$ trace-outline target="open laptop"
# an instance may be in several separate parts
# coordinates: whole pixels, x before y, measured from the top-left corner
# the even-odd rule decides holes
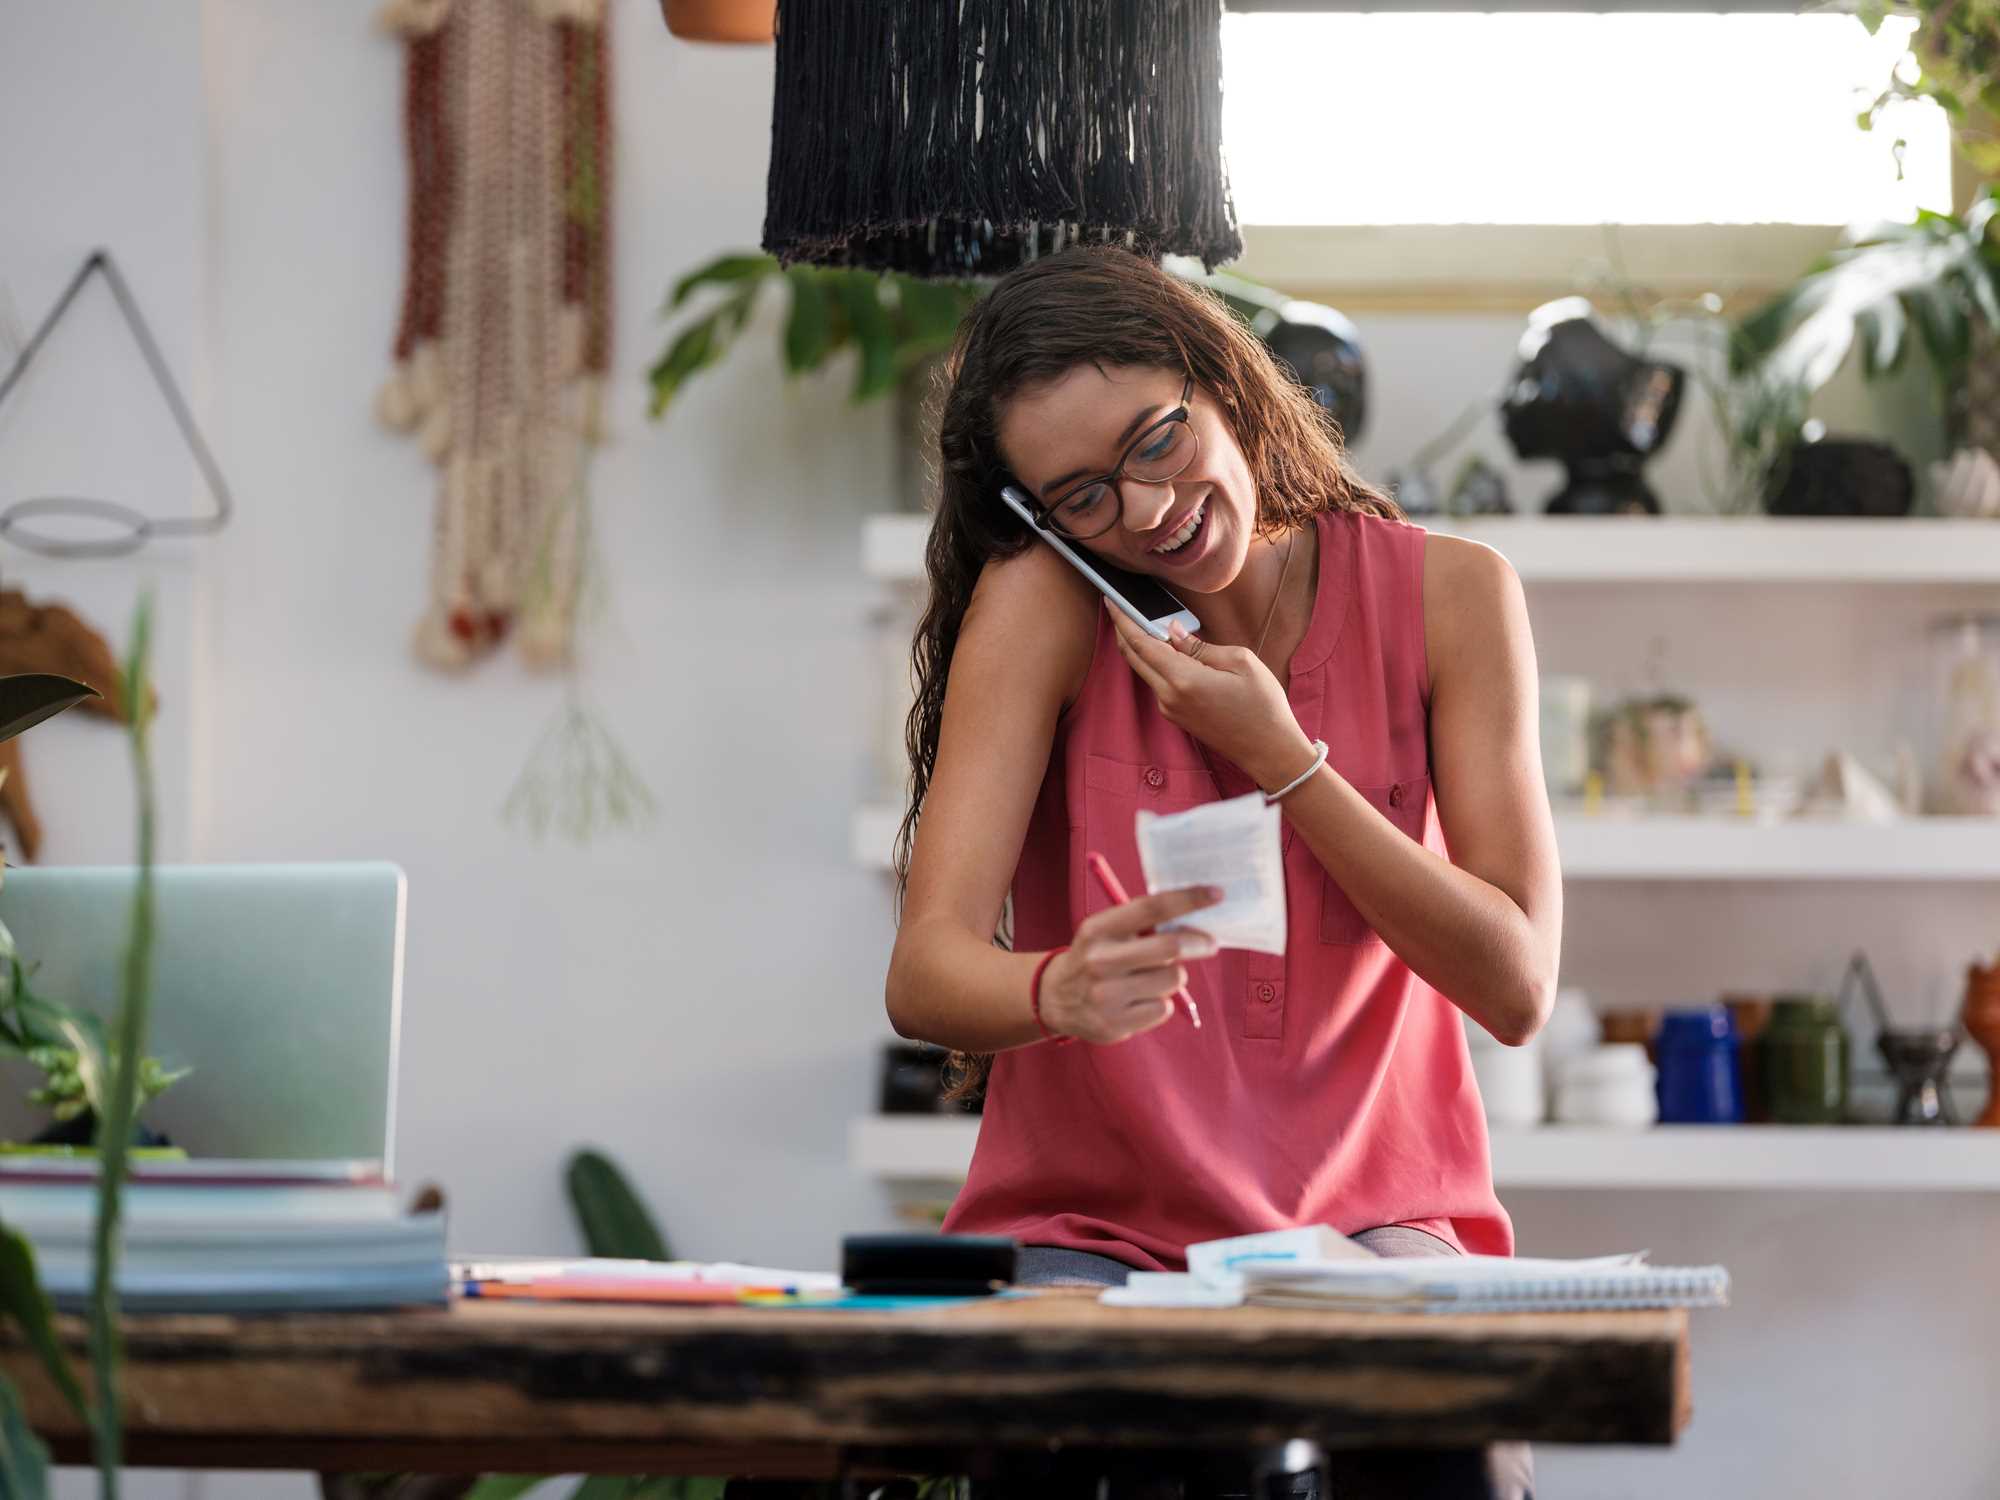
[[[389,863],[164,866],[156,868],[156,942],[148,1051],[170,1066],[193,1070],[145,1110],[145,1121],[194,1156],[262,1159],[379,1159],[391,1174],[406,891],[402,870]],[[136,874],[130,867],[9,867],[0,883],[0,920],[11,931],[37,994],[114,1018],[119,1004]],[[19,1059],[0,1059],[0,1138],[25,1141],[48,1122],[24,1097],[40,1074]]]

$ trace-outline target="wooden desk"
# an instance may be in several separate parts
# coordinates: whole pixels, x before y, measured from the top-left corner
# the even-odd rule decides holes
[[[1669,1444],[1688,1417],[1687,1324],[1683,1311],[1439,1318],[1257,1309],[1171,1310],[1105,1309],[1087,1292],[1057,1292],[897,1312],[551,1306],[475,1302],[397,1315],[136,1318],[127,1325],[128,1456],[133,1464],[199,1468],[662,1473],[829,1477],[845,1472],[947,1472],[968,1455],[1063,1445],[1101,1449],[1251,1448],[1303,1437],[1333,1448],[1469,1448],[1494,1440]],[[67,1462],[87,1459],[86,1438],[17,1338],[0,1345],[0,1364],[23,1390],[32,1423]],[[83,1326],[65,1319],[63,1337],[81,1364]]]

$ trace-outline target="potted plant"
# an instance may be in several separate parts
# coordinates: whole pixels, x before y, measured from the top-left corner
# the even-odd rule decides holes
[[[683,40],[750,44],[771,43],[775,38],[776,0],[661,0],[662,12],[670,32]]]

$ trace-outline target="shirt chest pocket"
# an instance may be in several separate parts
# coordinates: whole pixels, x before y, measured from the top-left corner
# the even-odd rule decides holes
[[[1430,801],[1430,783],[1427,775],[1419,775],[1383,785],[1356,788],[1374,808],[1413,841],[1422,842],[1425,833]],[[1322,872],[1321,939],[1324,943],[1348,946],[1367,946],[1382,942],[1332,875]]]
[[[1208,770],[1158,762],[1133,762],[1093,753],[1086,758],[1083,826],[1086,850],[1103,854],[1131,897],[1145,893],[1135,834],[1136,814],[1142,810],[1158,813],[1178,812],[1216,800],[1219,790]],[[1110,905],[1094,881],[1086,880],[1082,909],[1087,916]]]

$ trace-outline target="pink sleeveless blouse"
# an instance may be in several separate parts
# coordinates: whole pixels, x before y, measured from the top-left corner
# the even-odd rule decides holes
[[[1345,1233],[1396,1223],[1426,1231],[1469,1253],[1511,1254],[1512,1226],[1492,1187],[1487,1131],[1458,1010],[1391,953],[1287,821],[1284,830],[1289,952],[1279,957],[1230,950],[1188,968],[1203,1028],[1181,1016],[1117,1046],[1034,1044],[995,1056],[971,1170],[943,1228],[1098,1253],[1146,1270],[1181,1270],[1189,1242],[1324,1221]],[[1422,529],[1374,517],[1337,513],[1319,517],[1319,578],[1308,631],[1292,658],[1288,698],[1304,733],[1329,743],[1331,765],[1409,837],[1444,853],[1429,788]],[[1102,851],[1129,890],[1142,889],[1133,825],[1137,810],[1172,811],[1253,789],[1246,775],[1169,722],[1118,652],[1109,620],[1100,611],[1093,660],[1081,693],[1062,718],[1012,886],[1015,949],[1026,953],[1069,943],[1080,920],[1106,903],[1086,874],[1085,851]]]

